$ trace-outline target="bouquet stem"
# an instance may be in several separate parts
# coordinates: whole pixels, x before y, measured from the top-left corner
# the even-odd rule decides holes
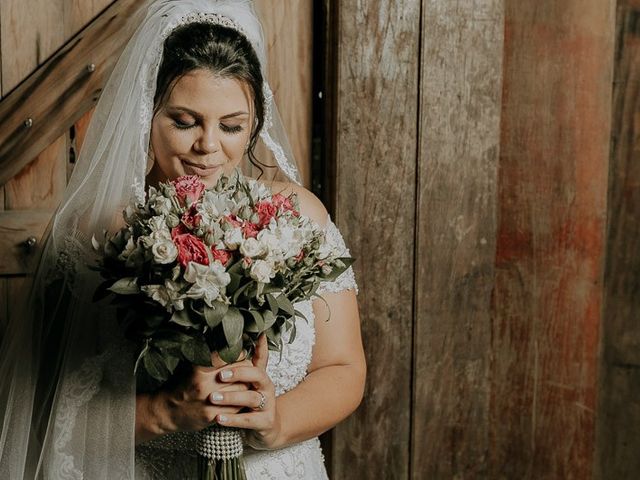
[[[242,434],[240,429],[213,425],[197,433],[198,479],[203,480],[247,480],[242,455],[243,449]]]

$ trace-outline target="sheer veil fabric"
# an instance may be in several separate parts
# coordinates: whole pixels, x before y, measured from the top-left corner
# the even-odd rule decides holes
[[[103,229],[113,231],[120,225],[121,211],[131,200],[143,198],[154,96],[164,40],[175,27],[215,14],[231,20],[251,42],[259,57],[263,74],[266,80],[267,63],[262,29],[251,2],[244,0],[160,0],[139,11],[139,26],[120,56],[97,104],[78,160],[61,203],[52,220],[41,258],[27,300],[14,307],[0,350],[0,478],[103,479],[134,478],[135,379],[132,371],[134,356],[132,346],[122,338],[110,308],[92,303],[92,294],[100,279],[86,266],[92,262],[91,235],[101,236]],[[272,152],[279,168],[293,182],[300,183],[298,171],[269,87],[265,80],[265,125],[259,136]]]

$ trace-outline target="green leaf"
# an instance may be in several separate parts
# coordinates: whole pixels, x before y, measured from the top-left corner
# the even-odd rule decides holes
[[[247,310],[251,315],[252,316],[257,328],[258,328],[258,333],[260,332],[264,332],[265,328],[264,327],[264,319],[260,313],[256,310]]]
[[[279,307],[278,303],[276,299],[272,294],[268,293],[267,292],[266,297],[267,301],[270,307],[270,308],[274,315],[277,315],[279,308]]]
[[[276,315],[272,312],[268,310],[265,310],[262,315],[264,322],[263,331],[269,329],[275,324],[276,320]]]
[[[162,354],[165,365],[171,374],[174,372],[179,362],[179,358],[169,354],[168,352],[162,352]]]
[[[108,290],[117,294],[124,295],[138,294],[140,290],[136,282],[136,277],[128,277],[117,280],[110,288],[109,286]]]
[[[181,346],[181,352],[187,360],[195,365],[206,366],[211,366],[211,353],[204,339],[198,336],[192,338]]]
[[[226,291],[229,292],[235,292],[238,288],[243,277],[241,274],[229,270],[227,273],[229,273],[230,277],[230,282],[226,287]]]
[[[244,327],[244,318],[238,309],[234,307],[230,307],[222,320],[223,328],[228,347],[236,344],[241,340]]]
[[[232,302],[237,305],[239,296],[249,287],[255,282],[248,282],[248,283],[237,289],[234,293],[232,297]]]
[[[289,300],[285,295],[281,295],[276,298],[280,309],[287,313],[291,316],[295,316],[295,311],[293,306]]]
[[[163,382],[167,380],[170,374],[164,362],[161,354],[157,350],[149,348],[143,358],[143,365],[148,374],[153,378],[161,382]]]
[[[212,308],[205,304],[204,309],[204,314],[205,320],[208,326],[212,329],[219,325],[223,319],[229,309],[228,305],[223,302],[216,301],[212,302]]]
[[[218,351],[220,358],[227,363],[231,363],[235,362],[238,358],[242,349],[243,344],[241,340],[233,344],[223,348]]]
[[[196,328],[197,324],[193,322],[187,310],[176,310],[170,319],[170,322],[175,323],[182,326]]]

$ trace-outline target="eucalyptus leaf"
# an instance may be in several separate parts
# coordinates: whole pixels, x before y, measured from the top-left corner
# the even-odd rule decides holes
[[[228,310],[228,305],[223,302],[217,301],[212,302],[212,308],[205,304],[204,309],[204,317],[206,322],[208,326],[212,329],[221,323]]]
[[[153,378],[161,382],[163,382],[167,380],[170,374],[164,362],[161,354],[157,350],[149,348],[143,358],[143,365],[147,373]]]
[[[136,277],[127,277],[117,280],[110,288],[109,286],[108,290],[117,294],[124,295],[138,294],[140,290],[136,282]]]
[[[287,313],[291,316],[295,315],[295,311],[293,306],[289,300],[285,295],[281,295],[276,298],[280,309]]]
[[[197,324],[193,322],[193,321],[186,310],[176,310],[170,318],[170,322],[175,323],[182,326],[196,328]]]
[[[262,315],[264,322],[263,331],[269,329],[275,324],[276,320],[276,315],[272,312],[268,310],[265,310]]]
[[[244,327],[244,318],[238,309],[230,306],[226,314],[222,319],[223,329],[228,346],[234,345],[241,340]]]
[[[218,353],[221,359],[227,363],[231,363],[235,362],[238,358],[243,347],[242,340],[241,340],[230,346],[225,347],[219,350]]]
[[[278,313],[279,307],[277,300],[271,293],[267,293],[265,296],[272,312],[275,316]]]
[[[186,359],[195,365],[206,366],[211,366],[211,353],[204,339],[200,337],[193,337],[187,343],[183,343],[180,350]]]

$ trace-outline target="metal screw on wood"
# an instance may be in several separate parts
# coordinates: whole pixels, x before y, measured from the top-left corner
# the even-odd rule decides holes
[[[96,67],[94,63],[91,63],[86,66],[87,71],[90,72],[90,73],[95,71]]]
[[[27,128],[31,128],[33,124],[33,122],[32,118],[27,118],[23,123],[24,127]]]
[[[28,251],[32,251],[35,247],[37,243],[37,241],[36,237],[32,236],[31,236],[27,238],[24,243]]]

